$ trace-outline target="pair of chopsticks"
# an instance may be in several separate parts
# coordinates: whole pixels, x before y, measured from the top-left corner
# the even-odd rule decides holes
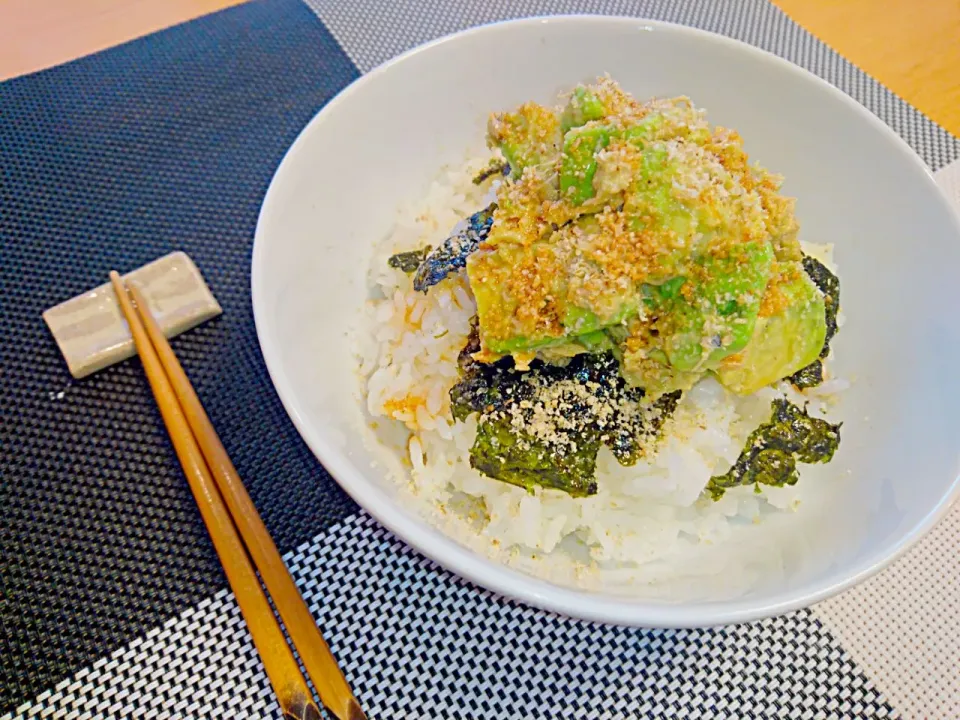
[[[286,718],[290,720],[320,720],[320,712],[261,585],[257,570],[324,705],[338,720],[366,720],[363,713],[283,561],[176,356],[150,312],[141,291],[132,283],[128,289],[116,271],[109,275],[161,414],[228,580]]]

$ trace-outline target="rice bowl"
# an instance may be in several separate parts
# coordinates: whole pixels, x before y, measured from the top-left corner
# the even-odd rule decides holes
[[[257,226],[253,263],[253,307],[263,356],[282,403],[308,446],[349,494],[384,525],[436,562],[487,588],[556,612],[609,622],[676,627],[738,622],[776,614],[823,599],[874,573],[915,542],[945,512],[956,493],[960,428],[953,407],[960,390],[954,368],[960,360],[960,333],[950,308],[960,306],[960,289],[953,280],[960,261],[958,222],[918,159],[885,125],[837,90],[784,61],[738,43],[687,28],[618,18],[557,18],[512,22],[463,33],[408,54],[365,76],[322,110],[288,152],[267,193]],[[831,244],[844,285],[844,325],[830,365],[838,384],[823,389],[838,400],[828,414],[843,422],[843,444],[833,464],[807,467],[795,489],[800,509],[783,511],[762,499],[763,522],[724,521],[722,542],[699,543],[686,571],[670,560],[668,588],[655,575],[655,563],[645,563],[650,581],[614,573],[575,577],[559,558],[546,581],[526,564],[540,560],[512,551],[490,561],[487,537],[462,531],[459,517],[422,504],[410,490],[408,430],[382,417],[375,432],[358,381],[357,320],[378,281],[369,274],[398,226],[397,208],[416,213],[431,202],[430,188],[441,168],[458,173],[483,154],[477,146],[486,112],[534,97],[545,100],[559,90],[609,71],[639,97],[684,92],[708,109],[715,120],[741,130],[754,156],[786,176],[789,193],[801,199],[797,212],[807,240]],[[408,230],[405,242],[415,243],[422,229]],[[897,292],[904,278],[924,278]],[[477,209],[472,204],[458,208],[459,218]],[[583,51],[569,54],[571,41]]]
[[[359,378],[369,420],[366,436],[374,452],[400,452],[402,464],[386,463],[408,502],[432,522],[464,544],[523,571],[569,586],[629,594],[642,585],[645,594],[676,602],[693,599],[704,575],[721,576],[727,597],[747,592],[761,579],[768,581],[783,571],[782,550],[776,546],[761,549],[746,568],[717,562],[717,553],[702,552],[710,546],[737,541],[736,531],[763,522],[770,514],[798,511],[806,494],[818,492],[811,482],[782,487],[734,487],[718,503],[701,496],[711,476],[727,470],[736,461],[749,434],[769,416],[772,398],[786,395],[824,415],[848,382],[833,378],[803,394],[785,383],[740,398],[709,377],[683,396],[653,457],[632,467],[622,467],[605,448],[599,452],[597,472],[600,492],[591,498],[573,498],[563,492],[537,486],[531,491],[487,477],[469,466],[468,455],[476,435],[476,417],[460,422],[451,417],[449,394],[458,377],[457,358],[468,338],[477,307],[464,272],[423,294],[413,288],[411,275],[389,265],[389,257],[413,248],[436,247],[476,208],[488,204],[492,190],[472,181],[492,160],[485,153],[446,170],[430,186],[425,199],[399,210],[396,229],[374,249],[370,263],[371,293],[355,336]],[[804,245],[804,250],[835,269],[831,245]]]

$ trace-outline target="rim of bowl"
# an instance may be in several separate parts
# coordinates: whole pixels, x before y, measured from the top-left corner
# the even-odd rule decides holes
[[[417,55],[465,36],[498,32],[505,26],[556,24],[635,25],[637,30],[687,34],[705,42],[734,48],[814,84],[847,105],[864,121],[880,131],[896,152],[922,172],[929,190],[937,195],[952,216],[956,236],[960,239],[960,217],[939,190],[931,170],[895,131],[850,96],[814,74],[777,55],[726,36],[673,23],[631,17],[574,14],[520,18],[481,25],[440,37],[411,49],[383,63],[350,83],[316,113],[286,152],[272,178],[259,212],[252,254],[251,291],[257,338],[272,382],[288,415],[311,451],[350,496],[385,527],[439,565],[491,591],[538,608],[581,619],[631,626],[671,628],[695,628],[753,621],[807,607],[835,595],[875,575],[905,553],[943,517],[960,495],[960,474],[955,475],[949,489],[935,506],[896,542],[877,551],[855,565],[795,590],[776,593],[768,598],[737,598],[716,602],[672,603],[595,593],[557,585],[509,567],[459,544],[425,519],[396,506],[346,456],[306,422],[298,397],[284,371],[263,307],[264,266],[264,220],[276,192],[276,183],[289,159],[328,112],[345,103],[374,78]]]

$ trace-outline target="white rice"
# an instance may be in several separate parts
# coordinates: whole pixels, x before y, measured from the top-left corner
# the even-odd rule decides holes
[[[457,223],[487,203],[490,190],[473,185],[471,179],[489,158],[477,158],[458,168],[446,170],[429,189],[423,202],[401,211],[394,231],[375,251],[371,268],[372,299],[368,302],[357,339],[360,373],[375,442],[389,447],[401,440],[406,469],[397,480],[409,491],[404,495],[435,523],[465,544],[538,576],[568,585],[626,590],[643,583],[648,591],[668,579],[674,582],[669,596],[676,597],[677,578],[707,574],[722,578],[732,596],[744,593],[762,576],[769,578],[781,570],[782,561],[775,549],[754,542],[748,553],[756,562],[745,564],[743,552],[731,572],[727,543],[744,543],[735,530],[763,521],[768,515],[797,509],[807,489],[803,480],[793,487],[767,488],[757,495],[752,487],[732,489],[718,502],[700,496],[710,476],[725,472],[738,456],[749,433],[769,417],[771,400],[781,393],[808,404],[811,413],[824,412],[845,381],[829,378],[822,386],[802,395],[786,384],[745,397],[734,396],[712,379],[703,380],[682,398],[655,455],[630,467],[622,467],[605,447],[601,449],[597,464],[598,494],[578,499],[556,490],[528,491],[481,475],[469,467],[469,453],[476,431],[476,417],[456,423],[450,415],[449,391],[458,379],[457,355],[465,344],[475,306],[464,276],[450,278],[424,294],[412,290],[411,277],[386,265],[391,254],[440,243]],[[831,246],[805,246],[805,250],[832,266]]]

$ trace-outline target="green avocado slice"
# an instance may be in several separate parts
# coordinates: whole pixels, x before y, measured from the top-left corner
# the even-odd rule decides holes
[[[609,145],[611,141],[622,139],[639,148],[644,148],[664,124],[662,115],[651,114],[637,123],[625,129],[596,120],[572,128],[565,132],[561,154],[559,179],[561,195],[573,204],[579,206],[597,195],[594,180],[598,167],[597,154]],[[650,153],[650,159],[645,157],[644,173],[664,170],[666,151],[660,148]],[[669,187],[669,181],[664,184],[661,177],[661,187]]]
[[[587,87],[581,85],[574,90],[567,104],[561,114],[560,122],[561,132],[565,134],[570,129],[579,127],[593,120],[600,120],[607,116],[607,109],[594,91]]]
[[[768,317],[761,317],[757,321],[752,339],[741,352],[724,360],[715,371],[720,382],[731,391],[741,394],[749,394],[792,374],[814,362],[820,354],[827,333],[824,297],[802,268],[787,282],[779,285],[776,290],[784,295],[786,300],[781,311]]]
[[[660,329],[664,351],[669,363],[674,369],[684,372],[695,372],[714,367],[725,358],[742,350],[750,340],[756,324],[764,289],[769,281],[774,252],[768,241],[742,243],[723,256],[705,255],[701,260],[696,274],[703,278],[699,283],[688,280],[690,291],[677,293],[666,305]]]
[[[558,114],[552,109],[533,103],[526,103],[514,111],[494,115],[488,125],[488,145],[499,148],[511,168],[511,175],[515,178],[520,177],[527,166],[551,165],[557,159],[562,138]]]

